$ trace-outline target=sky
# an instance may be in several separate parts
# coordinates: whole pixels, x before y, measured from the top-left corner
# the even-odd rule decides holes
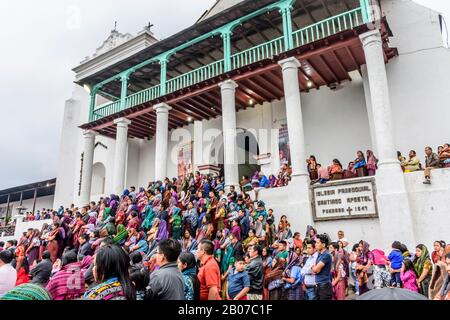
[[[0,44],[0,113],[1,117],[0,140],[0,190],[7,188],[57,177],[57,168],[63,113],[66,100],[70,98],[74,87],[74,73],[70,70],[87,56],[93,54],[108,36],[117,20],[119,32],[135,35],[150,21],[154,26],[152,30],[157,38],[163,39],[191,25],[210,7],[214,4],[216,0],[129,0],[125,1],[95,0],[17,0],[13,1],[0,1]],[[445,14],[450,29],[450,0],[414,0]]]

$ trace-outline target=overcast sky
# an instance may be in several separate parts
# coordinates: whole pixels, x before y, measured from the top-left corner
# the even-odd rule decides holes
[[[0,107],[1,117],[0,152],[0,189],[2,189],[56,177],[62,119],[65,102],[72,94],[74,74],[71,69],[79,64],[84,57],[93,53],[108,36],[117,19],[119,32],[136,34],[149,22],[154,24],[153,31],[158,39],[165,38],[193,24],[205,10],[213,4],[216,0],[129,0],[125,1],[95,0],[18,0],[10,1],[2,0],[0,4],[0,41],[1,45],[0,64]],[[416,0],[443,12],[450,13],[450,0]]]

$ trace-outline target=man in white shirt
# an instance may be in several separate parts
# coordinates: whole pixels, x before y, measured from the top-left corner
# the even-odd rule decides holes
[[[13,259],[13,253],[9,250],[5,250],[0,253],[0,297],[6,293],[14,288],[17,278],[17,274],[16,269],[12,267],[10,263]]]
[[[338,239],[334,242],[338,243],[339,241],[343,243],[343,247],[346,251],[347,250],[348,244],[349,244],[346,238],[345,239],[344,231],[340,230],[339,232],[338,230],[337,236],[338,234]]]
[[[312,270],[312,268],[316,263],[317,258],[319,253],[315,250],[315,240],[307,240],[306,244],[308,245],[306,249],[308,257],[301,271],[301,275],[304,276],[304,282],[306,289],[306,294],[307,300],[317,300],[316,289],[316,285],[315,274]]]

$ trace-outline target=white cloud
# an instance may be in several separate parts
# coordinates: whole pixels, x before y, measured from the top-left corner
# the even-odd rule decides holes
[[[117,19],[119,31],[135,34],[150,21],[156,26],[152,29],[158,38],[165,38],[193,24],[205,10],[213,4],[215,0],[131,0],[125,1],[93,0],[16,0],[14,1],[0,1],[0,42],[2,46],[0,64],[0,109],[1,115],[0,156],[0,189],[55,177],[58,159],[61,125],[65,100],[70,97],[72,91],[74,75],[71,69],[87,56],[92,54],[107,37]],[[446,14],[450,25],[450,0],[414,0]]]
[[[0,1],[0,41],[2,48],[0,63],[0,100],[1,124],[0,149],[2,153],[0,159],[0,189],[56,177],[62,118],[65,100],[72,94],[74,75],[71,69],[87,56],[92,54],[108,36],[116,20],[120,32],[135,34],[150,22],[154,24],[153,31],[158,38],[165,38],[191,25],[213,4],[216,0],[190,0],[188,5],[180,5],[180,0],[150,1],[138,0],[118,1],[96,0],[73,0],[69,1],[51,0],[18,0],[14,1]]]

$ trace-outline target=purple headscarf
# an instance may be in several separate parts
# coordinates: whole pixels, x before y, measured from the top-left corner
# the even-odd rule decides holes
[[[164,220],[160,220],[160,225],[159,223],[158,231],[156,239],[157,240],[159,241],[168,239],[168,235],[167,222]]]

